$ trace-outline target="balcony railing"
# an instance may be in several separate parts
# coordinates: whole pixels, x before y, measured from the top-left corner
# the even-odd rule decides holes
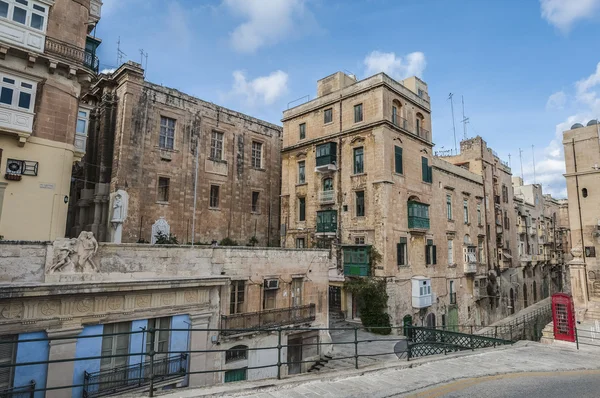
[[[429,130],[427,130],[421,127],[419,127],[417,133],[418,136],[425,139],[425,140],[430,141],[430,134]]]
[[[320,204],[324,204],[333,203],[335,202],[335,192],[334,190],[331,190],[327,191],[320,191],[319,194],[319,200]]]
[[[400,117],[396,115],[392,115],[392,123],[396,126],[400,127],[406,130],[408,130],[408,122],[406,118]]]
[[[70,44],[50,37],[46,37],[45,52],[73,62],[86,68],[98,74],[99,66],[99,60],[97,56],[91,52],[77,47]]]
[[[430,227],[430,222],[429,218],[426,218],[414,216],[409,216],[408,219],[408,225],[409,229],[429,229]]]
[[[257,312],[226,315],[221,315],[221,328],[224,329],[222,335],[228,335],[241,333],[234,329],[245,329],[243,330],[265,328],[311,322],[316,319],[316,305],[311,303],[307,305],[277,309],[264,310]]]
[[[35,389],[36,383],[33,379],[28,385],[18,387],[14,387],[6,389],[0,389],[0,398],[34,398],[35,394]]]
[[[153,373],[154,383],[185,376],[187,364],[187,354],[174,354],[170,357],[166,357],[133,365],[118,367],[112,369],[89,373],[84,370],[84,375],[83,398],[89,398],[110,395],[123,391],[138,388],[150,383],[150,378]]]

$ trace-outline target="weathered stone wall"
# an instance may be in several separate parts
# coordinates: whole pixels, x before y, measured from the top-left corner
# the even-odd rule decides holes
[[[5,284],[5,283],[36,282],[40,283],[44,282],[47,253],[48,242],[15,244],[5,241],[0,243],[0,283]]]

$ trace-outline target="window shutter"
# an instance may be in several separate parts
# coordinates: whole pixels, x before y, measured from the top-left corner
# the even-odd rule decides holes
[[[432,258],[433,256],[432,263],[433,265],[437,264],[437,258],[436,247],[434,244],[432,247]]]
[[[403,173],[402,154],[402,150],[403,151],[401,147],[395,146],[395,172],[401,174]]]
[[[431,264],[431,261],[429,247],[431,246],[427,245],[425,247],[425,251],[426,263],[427,265]]]
[[[431,183],[432,183],[432,166],[429,166],[428,169],[428,182]]]
[[[428,175],[428,159],[424,157],[422,157],[422,179],[423,181],[427,181]]]
[[[403,244],[399,243],[397,245],[397,265],[402,265],[402,245]]]

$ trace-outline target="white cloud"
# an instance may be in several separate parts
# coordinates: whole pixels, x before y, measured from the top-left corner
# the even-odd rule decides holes
[[[590,19],[594,17],[597,10],[600,9],[600,0],[540,0],[541,12],[541,16],[551,24],[564,32],[568,32],[575,21],[585,19]]]
[[[426,62],[425,55],[421,52],[414,52],[409,54],[404,57],[398,56],[393,52],[387,53],[377,51],[373,51],[365,57],[364,62],[366,69],[365,73],[368,76],[378,73],[383,72],[396,79],[401,80],[411,76],[416,76],[421,77],[426,66]]]
[[[248,81],[245,72],[237,70],[233,72],[234,82],[230,94],[242,97],[249,104],[254,105],[258,103],[263,103],[267,105],[271,104],[287,92],[288,74],[280,70],[275,71],[266,76],[261,76]]]
[[[562,91],[561,91],[553,93],[547,100],[546,109],[549,110],[560,110],[564,108],[566,101],[566,94]]]
[[[312,24],[312,15],[306,8],[306,0],[223,0],[223,4],[235,15],[242,17],[245,21],[234,29],[230,34],[231,44],[236,51],[244,53],[252,53],[260,48],[278,43],[292,34],[299,34]]]
[[[103,74],[110,74],[114,73],[116,69],[114,68],[104,68],[106,69],[102,69],[100,73]]]
[[[168,3],[167,14],[165,17],[165,26],[163,38],[173,45],[181,47],[188,47],[191,43],[191,38],[194,36],[191,28],[189,24],[189,16],[190,10],[184,7],[177,1],[172,1]]]

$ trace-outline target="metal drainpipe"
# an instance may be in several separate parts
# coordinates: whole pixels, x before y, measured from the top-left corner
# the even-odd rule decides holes
[[[343,198],[342,181],[342,135],[341,137],[342,129],[342,94],[340,94],[339,109],[339,128],[340,136],[338,137],[337,160],[338,186],[338,190],[337,194],[338,198],[338,217],[337,215],[338,224],[336,236],[337,242],[337,266],[339,270],[342,265],[341,253],[342,235],[342,212],[343,206],[342,202]]]

